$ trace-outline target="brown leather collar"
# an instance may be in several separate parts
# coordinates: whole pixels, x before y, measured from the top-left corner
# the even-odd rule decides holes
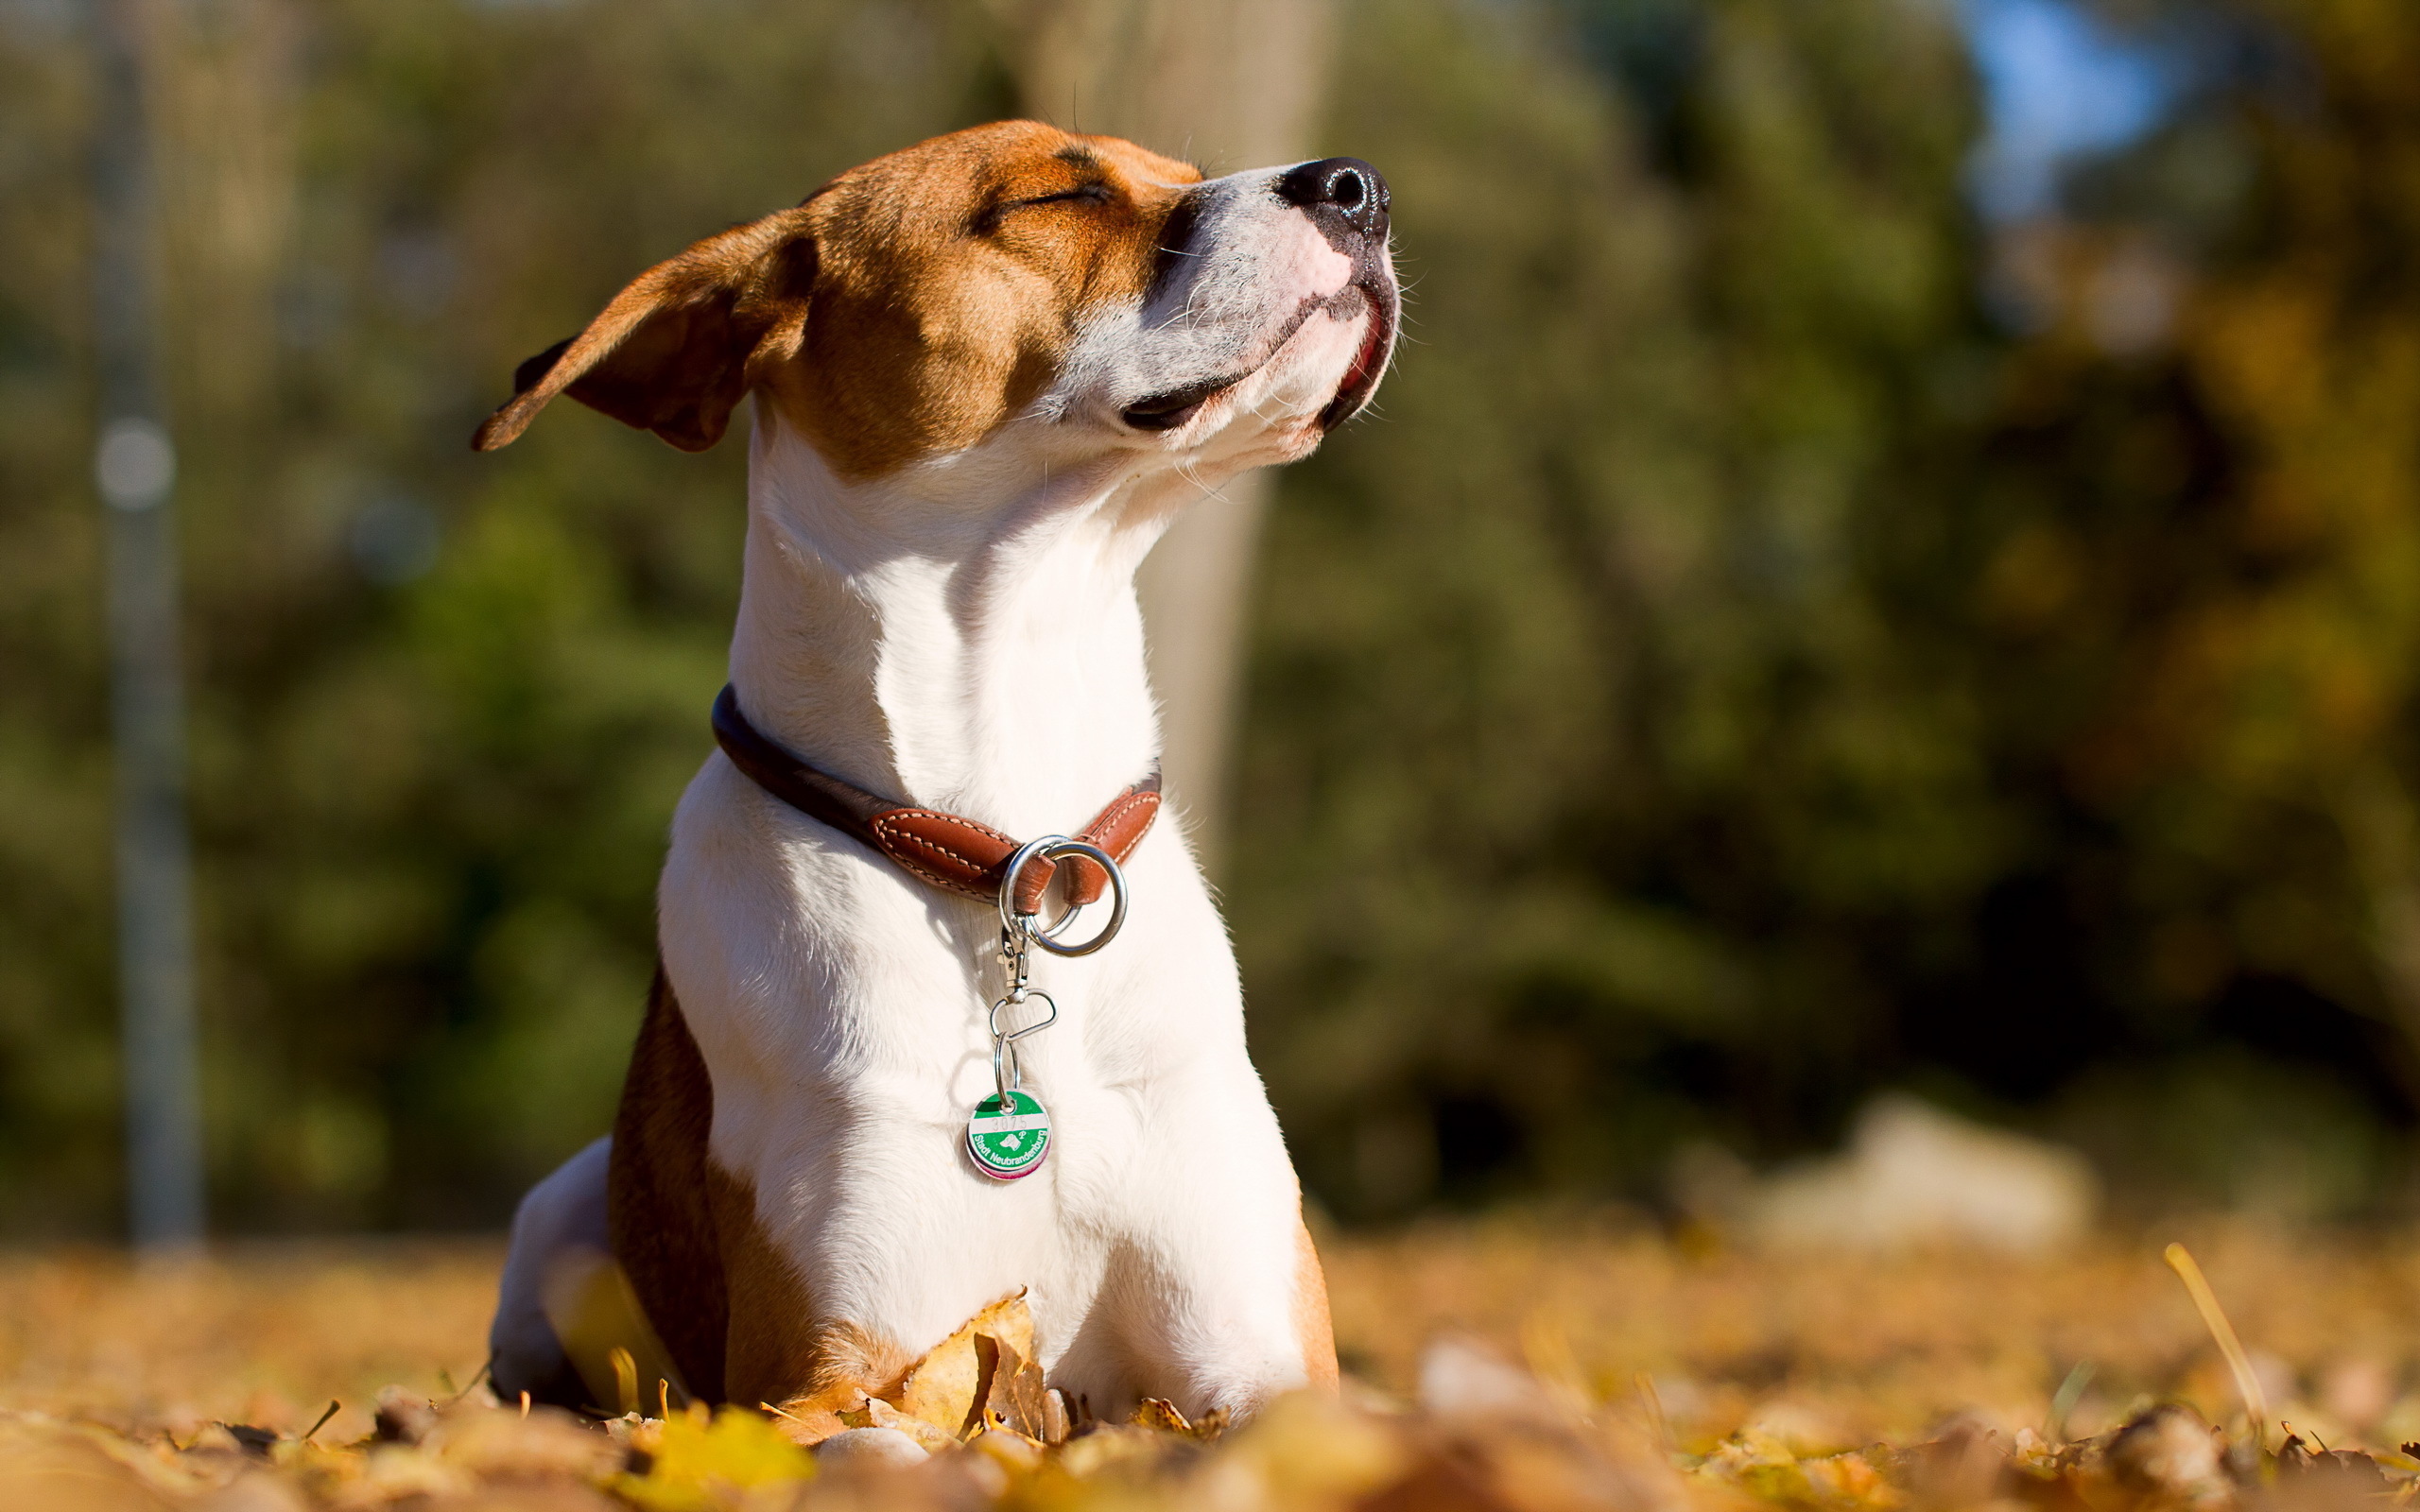
[[[921,881],[987,902],[996,901],[1007,865],[1023,843],[992,827],[943,812],[895,803],[830,775],[799,759],[758,731],[741,713],[735,690],[726,684],[714,704],[713,726],[720,747],[736,767],[766,791],[800,811],[876,849]],[[1150,829],[1161,803],[1161,779],[1156,766],[1147,778],[1120,793],[1075,838],[1096,846],[1122,864]],[[1037,857],[1019,879],[1016,905],[1019,912],[1035,913],[1055,871],[1056,862]],[[1073,856],[1069,900],[1080,904],[1098,900],[1108,879],[1096,862]]]

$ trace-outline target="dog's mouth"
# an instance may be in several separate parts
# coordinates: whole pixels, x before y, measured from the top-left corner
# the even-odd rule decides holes
[[[1358,277],[1348,288],[1359,293],[1369,313],[1369,325],[1362,343],[1334,399],[1322,409],[1318,422],[1322,433],[1332,432],[1365,407],[1380,380],[1391,355],[1396,319],[1396,300],[1388,292]]]
[[[1121,411],[1121,418],[1130,427],[1148,432],[1163,432],[1179,428],[1192,419],[1210,401],[1243,381],[1250,373],[1201,381],[1146,399]]]
[[[1370,318],[1366,334],[1333,399],[1320,411],[1316,423],[1323,435],[1356,415],[1366,404],[1387,365],[1394,336],[1395,301],[1371,279],[1357,278],[1334,295],[1306,301],[1271,344],[1270,355],[1245,371],[1201,381],[1149,397],[1119,411],[1122,421],[1137,430],[1155,433],[1176,430],[1189,421],[1210,402],[1245,381],[1278,357],[1314,312],[1343,317],[1357,303]]]

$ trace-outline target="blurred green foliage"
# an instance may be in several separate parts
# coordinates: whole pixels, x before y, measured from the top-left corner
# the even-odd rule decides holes
[[[229,1227],[484,1223],[608,1120],[652,962],[652,885],[673,799],[708,747],[701,713],[720,681],[742,536],[740,448],[690,458],[583,410],[499,457],[473,458],[465,439],[524,357],[575,329],[633,272],[714,229],[795,200],[831,173],[924,134],[1002,113],[999,76],[974,18],[951,5],[752,3],[469,7],[441,0],[294,6],[236,0],[172,9],[161,112],[186,559],[207,1106],[216,1216]],[[2,658],[19,673],[0,689],[0,1220],[18,1229],[106,1229],[118,1204],[97,508],[85,483],[80,50],[74,31],[26,14],[0,32],[8,243],[26,251],[0,272]]]
[[[2420,18],[2385,0],[2173,0],[2165,16],[2242,40],[2156,139],[2078,178],[2060,222],[1989,233],[1962,186],[1979,107],[1953,13],[1931,0],[1358,0],[1322,143],[1388,171],[1410,302],[1407,347],[1376,415],[1282,478],[1261,564],[1227,900],[1243,956],[1256,1050],[1314,1193],[1356,1218],[1530,1191],[1651,1196],[1676,1144],[1708,1137],[1762,1159],[1823,1143],[1874,1089],[1899,1084],[2051,1128],[2180,1196],[2335,1213],[2392,1193],[2420,1078],[2420,839],[2411,706],[2420,658]],[[227,1228],[492,1223],[527,1180],[605,1125],[651,960],[652,881],[672,800],[699,759],[738,581],[740,449],[692,458],[577,409],[483,460],[462,447],[518,359],[566,334],[637,268],[885,148],[1017,109],[985,13],[954,0],[210,1],[179,6],[161,100],[184,529],[213,1202]],[[97,512],[87,483],[82,53],[61,12],[21,2],[0,20],[0,1229],[105,1232],[119,1206]]]
[[[1962,908],[2008,854],[1968,692],[1892,614],[1887,558],[1942,538],[1941,432],[1970,424],[1989,372],[1959,172],[1978,125],[1962,46],[1946,14],[1896,2],[1735,0],[1660,18],[1603,6],[1613,45],[1686,51],[1654,113],[1625,112],[1600,73],[1492,36],[1474,13],[1443,7],[1404,15],[1353,59],[1340,138],[1384,143],[1396,173],[1399,237],[1413,284],[1409,352],[1382,398],[1385,418],[1289,477],[1266,554],[1236,914],[1268,1070],[1315,1187],[1365,1211],[1523,1187],[1634,1185],[1678,1137],[1710,1134],[1766,1149],[1805,1142],[1876,1083],[1888,1013],[1910,976],[1955,955]]]
[[[1314,1187],[1356,1215],[1544,1188],[1650,1194],[1667,1151],[1694,1137],[1770,1159],[1827,1138],[1875,1088],[1895,1082],[2082,1143],[2135,1206],[2225,1204],[2325,1217],[2398,1204],[2420,1067],[2420,844],[2411,807],[2420,404],[2414,389],[2420,12],[2359,0],[2112,7],[2152,36],[2189,41],[2199,68],[2190,98],[2155,138],[2078,175],[2064,216],[1993,232],[1973,224],[1961,191],[1977,95],[1947,9],[1881,0],[1571,0],[1558,14],[1581,47],[1495,48],[1473,14],[1443,9],[1357,56],[1341,131],[1388,146],[1416,304],[1389,416],[1294,472],[1265,558],[1240,872],[1232,892],[1264,1063]]]

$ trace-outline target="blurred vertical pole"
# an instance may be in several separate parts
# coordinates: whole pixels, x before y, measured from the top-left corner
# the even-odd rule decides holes
[[[1315,156],[1314,132],[1329,73],[1336,0],[990,0],[1008,33],[1007,52],[1028,113],[1071,129],[1130,137],[1153,149],[1198,163],[1211,175]],[[1163,710],[1164,775],[1206,867],[1217,876],[1223,848],[1228,767],[1240,682],[1253,558],[1268,491],[1265,474],[1240,476],[1182,515],[1145,564],[1139,576],[1153,687]]]
[[[171,505],[176,460],[166,421],[161,348],[154,171],[146,92],[147,21],[140,0],[91,0],[97,113],[93,149],[95,343],[100,406],[94,467],[108,523],[108,582],[116,817],[117,927],[131,1236],[142,1249],[169,1250],[199,1243],[204,1222],[194,1003],[176,543]]]

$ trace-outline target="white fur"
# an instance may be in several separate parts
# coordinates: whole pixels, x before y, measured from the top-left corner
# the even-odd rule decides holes
[[[1237,971],[1222,924],[1177,823],[1164,816],[1127,864],[1132,911],[1114,945],[1083,960],[1036,956],[1033,984],[1057,1000],[1059,1022],[1023,1043],[1026,1083],[1049,1108],[1053,1146],[1039,1174],[1004,1185],[976,1173],[961,1146],[969,1109],[992,1090],[986,1007],[1002,990],[994,910],[936,889],[762,791],[716,754],[681,800],[660,890],[662,959],[714,1084],[711,1160],[753,1187],[761,1224],[804,1281],[819,1321],[846,1321],[919,1354],[994,1297],[1028,1287],[1050,1382],[1112,1412],[1147,1394],[1244,1414],[1305,1379],[1296,1323],[1298,1191],[1280,1133],[1246,1049]],[[873,792],[977,818],[1020,837],[1072,832],[1153,765],[1159,742],[1132,574],[1177,510],[1245,468],[1306,453],[1374,318],[1333,313],[1353,269],[1260,171],[1205,185],[1189,264],[1151,302],[1095,318],[1048,393],[977,447],[859,485],[845,482],[766,404],[752,442],[745,574],[730,675],[751,721],[789,750]],[[1250,372],[1178,430],[1153,434],[1122,423],[1120,408],[1206,376]]]

